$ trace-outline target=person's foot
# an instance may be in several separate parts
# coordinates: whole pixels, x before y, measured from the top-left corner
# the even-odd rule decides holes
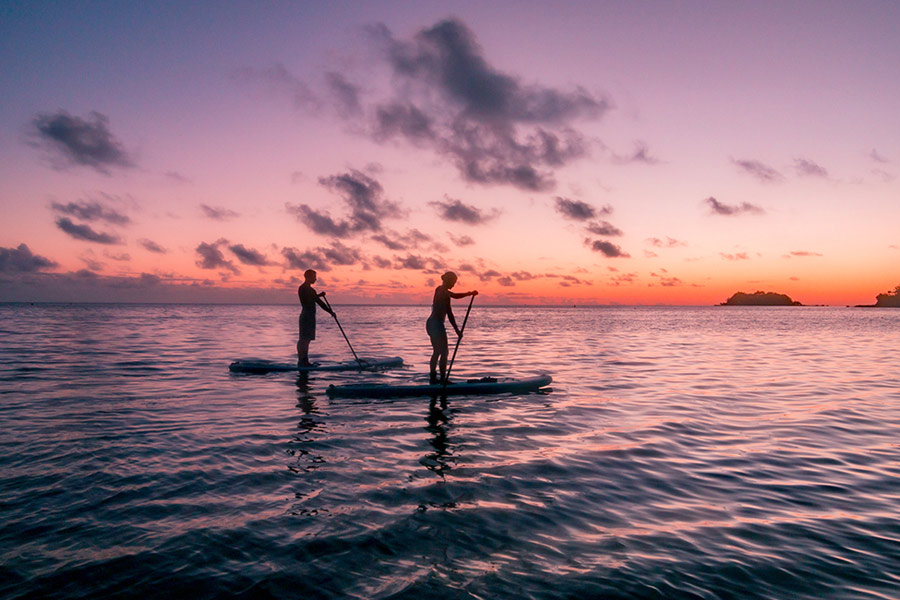
[[[430,384],[435,385],[439,383],[440,381],[438,378],[437,374],[435,372],[431,372],[429,376],[429,378]]]

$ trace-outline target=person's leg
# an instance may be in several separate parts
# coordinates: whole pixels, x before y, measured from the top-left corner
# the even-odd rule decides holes
[[[301,366],[309,366],[310,364],[308,356],[309,347],[311,340],[306,338],[300,338],[297,345],[298,359],[298,364]]]
[[[435,337],[430,337],[433,349],[433,352],[430,359],[430,371],[429,375],[430,383],[438,383],[436,371],[437,367],[437,363],[440,353],[440,345],[439,340]]]
[[[440,340],[439,354],[440,382],[444,382],[447,365],[447,360],[449,352],[447,337],[445,333]]]

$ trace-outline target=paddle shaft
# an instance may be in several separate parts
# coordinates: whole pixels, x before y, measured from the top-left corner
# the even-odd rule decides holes
[[[355,359],[359,363],[360,368],[364,368],[362,362],[356,353],[351,344],[339,321],[337,316],[327,299],[324,297],[321,298],[331,311],[332,315],[334,318],[344,338],[347,342],[350,349]]]
[[[453,366],[457,353],[466,325],[474,300],[474,295],[471,297],[460,333],[457,339],[453,354],[442,384],[445,388],[449,381],[449,376]]]

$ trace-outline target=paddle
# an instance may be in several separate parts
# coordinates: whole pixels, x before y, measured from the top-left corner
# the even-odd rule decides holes
[[[451,360],[443,381],[441,386],[446,387],[449,381],[449,376],[462,338],[466,325],[468,317],[474,301],[474,294],[470,300],[461,330],[460,331]]]
[[[340,323],[336,314],[327,299],[323,296],[322,298],[323,302],[327,305],[343,336],[345,340],[346,340],[355,359],[358,363],[361,370],[365,368],[362,361],[357,355],[350,342]]]

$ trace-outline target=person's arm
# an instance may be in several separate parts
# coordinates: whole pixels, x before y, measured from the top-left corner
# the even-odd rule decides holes
[[[327,303],[321,299],[325,296],[325,292],[320,292],[322,293],[317,294],[315,298],[316,303],[324,310],[333,316],[334,316],[334,312]]]
[[[470,296],[475,296],[479,294],[477,290],[467,292],[461,293],[456,293],[448,291],[448,293],[451,297],[455,299],[459,299]]]
[[[448,298],[447,311],[447,316],[449,321],[452,325],[458,337],[462,337],[462,333],[457,325],[455,318],[453,314],[451,306]]]

